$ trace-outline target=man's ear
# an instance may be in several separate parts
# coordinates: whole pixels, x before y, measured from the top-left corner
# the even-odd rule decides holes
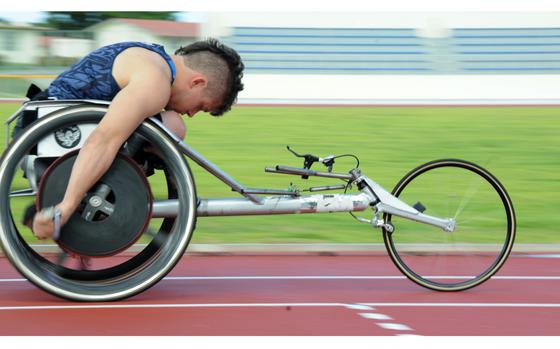
[[[195,76],[191,81],[190,87],[192,88],[196,86],[197,87],[202,87],[202,88],[206,87],[207,83],[207,78],[201,75],[197,75],[199,76]]]

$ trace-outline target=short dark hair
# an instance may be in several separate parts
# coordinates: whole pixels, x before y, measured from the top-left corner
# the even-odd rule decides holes
[[[212,38],[206,40],[195,42],[187,46],[179,48],[174,54],[184,57],[187,65],[192,69],[200,72],[209,76],[209,84],[208,88],[219,95],[223,95],[223,101],[221,105],[210,113],[213,115],[219,116],[230,110],[232,105],[236,102],[238,93],[244,88],[242,81],[244,66],[238,53],[233,49],[225,45],[216,39]]]

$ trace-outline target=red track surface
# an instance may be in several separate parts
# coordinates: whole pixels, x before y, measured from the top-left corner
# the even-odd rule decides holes
[[[205,255],[185,256],[168,277],[146,292],[125,301],[106,303],[73,303],[50,296],[21,278],[4,257],[0,259],[0,335],[363,335],[367,336],[410,335],[560,335],[560,258],[538,258],[514,254],[495,278],[473,289],[457,293],[441,293],[425,289],[401,277],[386,255],[347,255],[329,256],[307,255]],[[394,276],[398,278],[370,278],[374,276]]]

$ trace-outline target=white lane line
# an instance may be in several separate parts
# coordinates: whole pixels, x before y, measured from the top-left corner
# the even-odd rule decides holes
[[[164,280],[307,280],[324,279],[328,280],[330,279],[334,280],[359,279],[404,279],[407,277],[401,276],[210,276],[192,277],[186,276],[188,277],[165,277]]]
[[[0,310],[61,310],[84,309],[107,309],[162,308],[230,308],[255,307],[339,307],[347,308],[348,303],[200,303],[196,304],[176,303],[171,304],[119,304],[65,305],[51,305],[39,306],[35,305],[25,306],[0,306]],[[539,308],[560,308],[560,304],[556,303],[358,303],[370,306],[383,307],[477,307],[492,308],[499,307],[522,308],[528,308],[532,307]]]
[[[406,276],[202,276],[198,277],[194,276],[180,276],[176,277],[166,277],[162,280],[168,281],[195,280],[361,280],[397,280],[406,279]],[[560,276],[495,276],[490,279],[493,280],[560,280]],[[473,277],[461,276],[428,276],[428,278],[451,279],[469,279]],[[23,282],[28,280],[23,278],[8,278],[4,279],[0,279],[0,282]]]
[[[409,327],[405,325],[396,323],[377,323],[377,325],[385,329],[401,331],[411,331],[413,330]]]
[[[253,307],[328,307],[345,307],[347,304],[337,303],[221,303],[185,304],[179,303],[181,304],[106,304],[84,305],[61,305],[39,306],[0,306],[0,310],[64,310],[87,309],[108,309],[161,308],[230,308]]]
[[[376,310],[372,307],[360,304],[349,304],[345,306],[347,307],[346,308],[353,310]]]
[[[495,276],[490,279],[494,280],[560,280],[560,276]]]
[[[330,279],[334,280],[359,279],[384,280],[405,279],[407,278],[404,276],[212,276],[206,277],[166,277],[165,280],[283,280],[290,279],[297,280]],[[560,276],[493,276],[491,280],[560,280]],[[473,279],[475,276],[425,276],[425,278],[434,279]]]
[[[359,315],[367,319],[382,320],[393,320],[391,317],[384,314],[378,313],[359,313]]]
[[[494,307],[519,308],[528,308],[532,307],[541,308],[560,308],[560,303],[369,303],[365,302],[360,304],[365,304],[370,306],[381,307],[483,307],[487,308]]]
[[[386,322],[377,322],[378,321],[390,321],[394,319],[387,315],[380,313],[359,313],[360,316],[366,319],[377,320],[376,325],[382,328],[397,331],[411,331],[413,329],[403,324]]]
[[[0,279],[0,282],[20,282],[27,281],[26,279]]]

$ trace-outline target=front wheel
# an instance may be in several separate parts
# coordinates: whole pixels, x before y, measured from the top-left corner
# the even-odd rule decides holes
[[[479,285],[496,273],[505,262],[513,246],[516,226],[513,205],[505,189],[497,179],[486,170],[472,163],[455,159],[448,159],[429,162],[410,171],[393,189],[392,194],[401,200],[432,216],[443,218],[452,218],[456,220],[456,228],[452,233],[433,226],[419,223],[385,213],[384,220],[394,226],[394,232],[383,231],[384,241],[391,258],[398,268],[410,279],[421,286],[440,291],[460,291]]]

